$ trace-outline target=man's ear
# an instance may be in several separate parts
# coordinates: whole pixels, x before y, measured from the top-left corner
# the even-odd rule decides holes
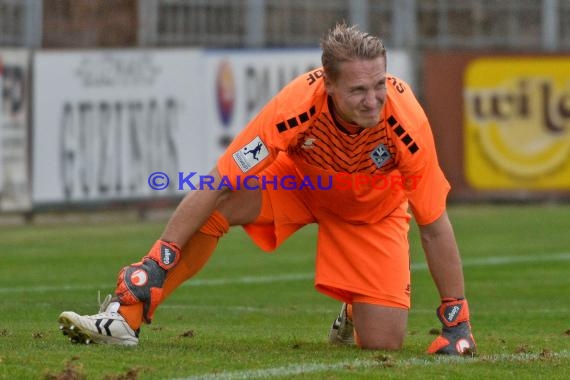
[[[334,86],[332,81],[324,72],[323,77],[325,86],[327,93],[327,94],[331,95],[334,91]]]

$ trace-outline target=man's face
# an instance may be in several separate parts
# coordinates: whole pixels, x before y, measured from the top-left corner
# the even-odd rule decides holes
[[[340,64],[339,76],[334,82],[328,78],[325,79],[326,87],[328,93],[333,99],[336,111],[341,118],[346,121],[357,125],[364,128],[371,128],[377,125],[381,117],[381,112],[386,100],[386,66],[384,57],[380,57],[370,60],[357,60],[344,62]]]

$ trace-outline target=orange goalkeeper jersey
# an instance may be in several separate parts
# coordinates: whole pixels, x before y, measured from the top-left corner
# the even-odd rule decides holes
[[[408,199],[418,224],[427,224],[438,218],[445,209],[446,197],[450,187],[439,166],[431,130],[426,116],[407,83],[394,76],[387,75],[387,96],[380,121],[376,127],[350,131],[337,121],[325,89],[322,67],[298,77],[281,90],[258,114],[234,140],[218,162],[218,171],[235,187],[243,176],[255,175],[263,180],[263,171],[281,154],[294,162],[297,172],[292,174],[297,178],[297,186],[303,181],[303,191],[308,191],[313,210],[318,210],[317,219],[332,214],[352,223],[373,223],[379,221]]]

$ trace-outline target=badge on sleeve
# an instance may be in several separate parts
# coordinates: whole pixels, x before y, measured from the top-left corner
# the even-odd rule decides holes
[[[258,164],[263,160],[269,156],[269,152],[265,145],[259,136],[256,136],[253,140],[238,151],[233,153],[232,157],[241,170],[245,173],[247,172]]]

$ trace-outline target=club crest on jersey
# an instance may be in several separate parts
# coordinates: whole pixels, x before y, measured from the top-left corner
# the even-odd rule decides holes
[[[263,142],[259,136],[257,136],[249,143],[233,154],[232,156],[234,160],[239,167],[244,173],[247,172],[269,156],[268,150]]]
[[[384,144],[380,144],[373,150],[371,154],[371,158],[378,168],[381,168],[391,157],[391,155],[387,148],[386,148]]]

